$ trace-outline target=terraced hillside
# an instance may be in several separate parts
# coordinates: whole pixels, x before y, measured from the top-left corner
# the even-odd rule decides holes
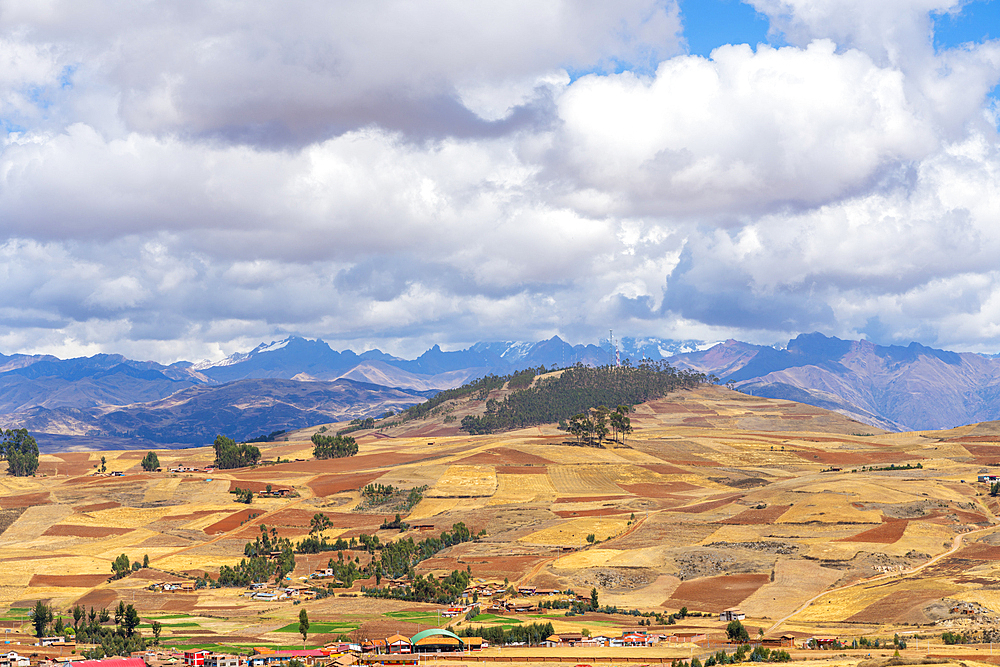
[[[35,478],[0,477],[0,607],[23,609],[42,599],[64,610],[77,603],[98,608],[133,602],[145,617],[182,615],[195,625],[168,627],[164,636],[186,646],[225,640],[240,645],[293,643],[295,635],[281,632],[298,614],[289,603],[250,601],[236,587],[160,594],[149,583],[209,574],[216,579],[220,566],[236,564],[263,524],[296,541],[306,536],[315,513],[324,513],[333,525],[322,533],[330,540],[376,534],[381,541],[436,535],[460,521],[485,537],[445,549],[416,566],[417,574],[468,570],[476,578],[564,590],[599,591],[601,604],[661,613],[680,610],[715,612],[737,605],[748,614],[750,627],[798,634],[887,632],[966,617],[951,611],[961,602],[978,605],[977,629],[991,628],[1000,605],[1000,537],[995,528],[1000,505],[976,475],[1000,461],[1000,432],[990,423],[941,432],[889,434],[821,409],[790,402],[755,398],[708,385],[635,407],[631,417],[635,432],[623,443],[587,448],[553,425],[475,437],[457,432],[461,416],[481,412],[486,397],[461,399],[421,421],[355,433],[361,450],[353,458],[313,461],[310,429],[292,433],[289,442],[263,446],[265,458],[287,462],[231,471],[142,473],[139,462],[145,452],[105,452],[107,469],[125,476],[94,476],[102,453],[46,454]],[[371,637],[391,627],[404,630],[440,624],[434,606],[340,595],[306,603],[319,629],[311,644],[347,631]],[[403,517],[411,526],[406,532],[378,527],[394,518],[395,508],[366,502],[359,490],[368,484],[423,488],[422,499]],[[162,467],[205,466],[213,462],[211,448],[158,452]],[[616,615],[566,618],[548,614],[557,627],[578,631],[588,617],[600,627],[638,628],[635,618]],[[148,556],[151,567],[109,583],[112,561],[123,552],[133,560]],[[269,486],[294,490],[292,497],[255,498],[250,506],[234,503],[233,487],[263,491]],[[308,575],[336,552],[297,556],[292,579]],[[725,625],[704,618],[676,626],[705,628],[718,637]],[[356,581],[349,595],[376,581]],[[371,555],[352,551],[363,565]]]

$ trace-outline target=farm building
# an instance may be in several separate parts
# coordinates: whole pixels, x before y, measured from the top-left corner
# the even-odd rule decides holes
[[[412,639],[412,643],[413,651],[417,653],[436,653],[461,651],[465,645],[465,639],[459,637],[450,631],[441,629],[429,629],[417,633]]]
[[[576,646],[581,644],[585,637],[580,633],[560,633],[549,636],[545,641],[546,646],[551,647],[557,647]]]
[[[982,474],[978,475],[978,482],[988,482],[988,483],[1000,481],[1000,474]]]
[[[720,613],[719,618],[720,621],[725,621],[730,622],[736,620],[744,620],[746,616],[743,612],[736,608],[729,608]]]

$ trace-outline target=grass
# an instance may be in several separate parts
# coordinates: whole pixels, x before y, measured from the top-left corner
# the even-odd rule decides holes
[[[439,614],[436,612],[425,612],[417,611],[415,612],[400,611],[396,612],[387,612],[383,615],[391,618],[410,619],[417,619],[438,618]]]
[[[165,629],[187,627],[200,627],[200,624],[195,622],[183,622],[179,623],[163,623],[162,626]],[[137,628],[146,629],[151,628],[151,624],[140,624]]]
[[[359,624],[327,622],[310,622],[308,634],[337,634],[341,633],[345,634],[358,629]],[[295,622],[271,632],[279,632],[298,633],[299,629],[298,622]]]
[[[480,614],[472,618],[470,622],[488,622],[503,625],[510,625],[523,623],[518,619],[509,618],[486,613],[488,614]]]
[[[26,617],[30,608],[11,607],[7,612],[0,616],[0,619],[7,620],[20,620]]]

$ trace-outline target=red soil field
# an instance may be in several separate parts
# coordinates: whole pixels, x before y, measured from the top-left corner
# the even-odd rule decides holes
[[[111,589],[96,589],[90,591],[78,600],[77,604],[87,607],[93,607],[96,609],[111,608],[116,600],[116,592]]]
[[[26,494],[15,496],[9,496],[0,498],[0,509],[10,509],[28,507],[44,504],[51,504],[49,491],[36,493]]]
[[[598,516],[606,516],[624,514],[630,513],[619,508],[600,508],[598,509],[571,511],[569,510],[555,511],[553,512],[562,518]]]
[[[678,474],[684,474],[685,471],[677,467],[666,464],[645,464],[638,467],[640,467],[656,473],[665,475]]]
[[[529,571],[538,563],[545,560],[547,556],[529,555],[501,557],[495,556],[473,556],[469,555],[459,559],[442,557],[431,558],[423,561],[415,567],[418,573],[424,573],[434,570],[443,570],[450,572],[457,569],[465,570],[467,566],[471,568],[473,577],[497,578],[506,577],[514,581]]]
[[[689,513],[701,513],[722,507],[731,503],[736,499],[742,497],[741,494],[734,494],[722,498],[685,507],[674,508],[667,511],[671,511]]]
[[[770,579],[769,574],[733,574],[733,575],[702,578],[682,582],[663,606],[679,608],[685,606],[695,610],[715,612],[739,604],[762,586],[768,583]]]
[[[633,494],[641,497],[656,498],[677,498],[676,494],[682,492],[701,488],[685,482],[670,482],[666,483],[651,483],[619,484],[620,487]]]
[[[565,497],[557,498],[553,503],[588,502],[593,502],[613,500],[624,500],[630,498],[630,496],[616,495],[609,495],[607,496],[593,496],[571,497]]]
[[[974,457],[977,464],[986,465],[1000,461],[1000,446],[996,445],[983,445],[967,444],[963,441],[962,446]],[[956,442],[955,439],[949,442]],[[994,441],[997,438],[993,437]]]
[[[548,468],[541,466],[517,466],[512,465],[508,466],[496,466],[495,470],[497,474],[541,474],[543,475],[548,473]]]
[[[74,507],[74,511],[81,513],[94,512],[107,509],[111,509],[121,507],[120,503],[113,501],[109,501],[105,502]]]
[[[48,536],[82,537],[87,538],[102,538],[117,535],[127,534],[133,530],[129,528],[122,528],[99,526],[59,525],[52,525],[42,534]]]
[[[194,611],[198,600],[198,595],[179,595],[175,593],[165,600],[164,604],[160,607],[160,611],[181,612],[188,613]]]
[[[334,528],[356,528],[363,529],[356,532],[344,533],[345,540],[363,533],[371,533],[378,529],[383,522],[393,520],[395,515],[381,514],[339,513],[325,513],[331,521]],[[262,519],[262,523],[269,527],[273,526],[279,530],[279,536],[295,536],[302,535],[304,531],[296,529],[290,529],[288,524],[272,524],[271,517],[267,516]],[[234,537],[239,539],[254,538],[259,532],[259,528],[255,525],[235,534]],[[309,526],[307,520],[304,526]]]
[[[719,521],[716,523],[732,525],[756,525],[769,524],[773,523],[790,508],[790,505],[772,505],[762,509],[748,509],[730,518]]]
[[[268,526],[304,527],[309,528],[311,519],[318,512],[313,512],[306,510],[290,508],[281,510],[275,513],[268,515],[266,522]]]
[[[554,462],[539,456],[506,447],[499,447],[477,453],[471,456],[455,461],[456,464],[477,465],[543,465],[550,465]]]
[[[204,533],[211,535],[228,532],[239,527],[242,523],[248,519],[251,514],[262,514],[264,510],[256,509],[243,509],[205,528]]]
[[[981,514],[958,510],[952,510],[953,513],[956,514],[963,523],[987,523],[988,519]]]
[[[328,475],[323,475],[312,480],[308,484],[315,495],[323,497],[333,495],[344,491],[360,489],[372,481],[383,475],[385,471],[371,471],[352,474]]]
[[[842,538],[836,541],[847,542],[859,542],[885,544],[893,544],[901,538],[908,524],[908,520],[902,519],[898,520],[888,520],[882,524],[876,527],[846,538]]]
[[[954,594],[954,589],[948,588],[939,588],[923,590],[898,590],[884,598],[873,603],[864,609],[845,620],[852,623],[873,623],[877,624],[892,623],[925,623],[930,620],[923,614],[922,609],[929,602]]]
[[[106,582],[111,575],[99,574],[57,575],[33,574],[28,586],[67,587],[92,588]]]
[[[995,561],[1000,560],[1000,546],[993,546],[983,543],[978,542],[967,545],[954,555],[953,558],[960,559],[971,559],[989,561]]]

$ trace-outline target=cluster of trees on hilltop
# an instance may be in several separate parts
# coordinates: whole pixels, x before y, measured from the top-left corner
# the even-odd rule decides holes
[[[673,391],[695,387],[707,380],[705,374],[688,371],[679,371],[665,362],[644,362],[639,365],[589,367],[579,364],[564,371],[559,377],[544,379],[527,388],[511,393],[501,401],[487,400],[486,413],[481,416],[468,415],[461,421],[461,429],[471,434],[484,434],[554,422],[585,413],[598,405],[634,405],[661,397]]]
[[[215,452],[215,467],[219,469],[229,469],[246,467],[257,464],[261,458],[261,451],[255,446],[244,443],[239,445],[232,439],[221,434],[216,437],[213,445]]]
[[[39,449],[35,440],[26,429],[14,429],[10,430],[0,430],[0,457],[8,461],[8,474],[15,476],[33,476],[38,468]]]
[[[314,445],[313,456],[317,459],[341,458],[345,457],[354,456],[358,451],[358,445],[353,437],[340,435],[332,436],[327,436],[316,433],[311,438]]]

